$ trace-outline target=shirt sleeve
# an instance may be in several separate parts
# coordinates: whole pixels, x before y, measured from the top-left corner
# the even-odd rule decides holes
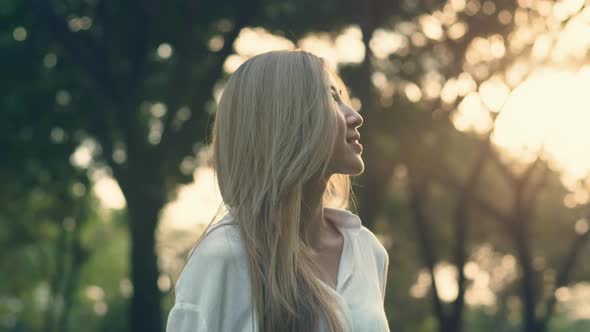
[[[388,273],[389,265],[389,256],[386,250],[384,250],[385,256],[382,275],[383,275],[382,280],[382,298],[384,302],[387,282]]]
[[[203,332],[209,330],[198,306],[188,303],[176,302],[169,314],[166,328],[166,332],[181,332],[188,331]]]
[[[369,229],[364,226],[363,225],[362,229],[366,235],[366,243],[367,243],[369,252],[372,252],[375,259],[375,269],[377,270],[376,274],[379,281],[379,289],[381,293],[381,298],[384,303],[385,301],[385,288],[387,285],[387,274],[389,271],[389,255],[387,251],[381,242],[373,232]]]
[[[382,299],[384,302],[387,281],[387,277],[389,264],[389,259],[388,252],[377,238],[377,237],[373,235],[375,256],[377,264],[379,279],[379,283],[381,294]]]
[[[232,243],[232,239],[227,236],[227,230],[221,230],[228,227],[221,227],[214,232],[207,235],[193,252],[185,266],[175,286],[175,302],[168,316],[166,327],[167,332],[250,331],[248,324],[252,323],[251,314],[251,304],[250,283],[244,254],[237,243]]]

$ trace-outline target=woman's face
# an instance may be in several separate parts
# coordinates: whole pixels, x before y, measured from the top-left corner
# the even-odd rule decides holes
[[[330,164],[330,174],[337,174],[360,175],[364,170],[364,163],[361,156],[362,150],[362,145],[360,145],[360,135],[356,129],[363,124],[363,119],[361,115],[350,106],[345,103],[341,98],[341,92],[333,76],[330,74],[332,101],[338,105],[339,112],[337,112],[338,132],[338,136]]]

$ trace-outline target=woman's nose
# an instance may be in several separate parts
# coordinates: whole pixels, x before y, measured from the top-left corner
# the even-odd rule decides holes
[[[350,126],[355,127],[353,128],[359,127],[363,124],[364,120],[361,115],[357,112],[353,110],[352,110],[347,118],[347,121]]]

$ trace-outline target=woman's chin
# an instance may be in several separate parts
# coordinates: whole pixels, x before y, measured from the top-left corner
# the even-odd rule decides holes
[[[345,174],[351,175],[352,176],[356,176],[362,174],[364,171],[365,166],[363,161],[359,154],[358,156],[357,154],[356,160],[352,161],[349,165],[347,165]]]
[[[350,154],[347,154],[345,158],[336,161],[335,159],[333,162],[333,167],[329,173],[332,174],[343,174],[348,175],[355,176],[359,175],[363,173],[365,168],[364,162],[362,158],[360,153],[354,153]]]

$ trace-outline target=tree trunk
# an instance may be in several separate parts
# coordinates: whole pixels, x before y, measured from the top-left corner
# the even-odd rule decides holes
[[[371,61],[373,56],[370,46],[370,41],[377,26],[376,10],[380,5],[374,1],[360,2],[360,8],[357,8],[361,27],[363,43],[365,47],[365,57],[359,68],[358,81],[367,83],[359,85],[357,93],[362,103],[364,124],[360,129],[362,136],[361,140],[366,146],[362,157],[365,164],[365,171],[359,182],[359,209],[358,213],[367,228],[374,230],[375,222],[386,200],[386,191],[394,166],[392,155],[387,155],[392,151],[384,151],[378,141],[383,119],[383,114],[378,114],[379,105],[374,101],[379,97],[370,82],[373,69]]]
[[[63,307],[57,320],[57,331],[64,332],[68,331],[68,324],[70,317],[70,311],[75,300],[75,290],[79,287],[80,275],[84,265],[88,262],[89,256],[89,251],[83,245],[81,236],[83,227],[88,219],[88,198],[85,196],[80,204],[79,210],[75,218],[76,222],[74,228],[70,234],[71,239],[69,244],[70,260],[70,267],[69,272],[64,282],[63,297]],[[87,186],[88,183],[82,179]]]
[[[133,286],[133,294],[130,306],[130,332],[161,332],[163,328],[161,305],[161,294],[157,282],[159,275],[158,263],[155,248],[155,232],[158,222],[159,213],[163,205],[163,201],[158,197],[152,197],[145,189],[145,185],[132,185],[133,189],[128,187],[127,196],[131,251],[130,253],[131,279]]]

